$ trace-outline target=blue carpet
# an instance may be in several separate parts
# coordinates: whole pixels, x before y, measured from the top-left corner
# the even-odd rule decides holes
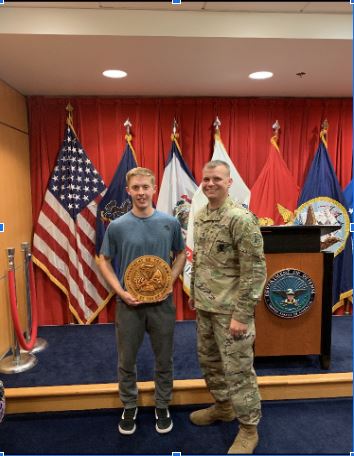
[[[139,409],[137,432],[131,436],[121,436],[116,429],[121,410],[105,410],[70,412],[8,415],[0,426],[0,450],[8,454],[146,454],[171,455],[171,451],[181,451],[182,455],[201,454],[225,454],[233,441],[237,430],[236,423],[217,423],[211,426],[199,427],[192,425],[187,418],[190,412],[202,406],[176,406],[170,408],[174,421],[174,428],[169,434],[159,435],[154,428],[153,408],[148,407]],[[275,401],[263,402],[263,417],[259,426],[260,442],[255,454],[349,454],[352,448],[352,399],[342,399]]]
[[[76,325],[54,326],[39,327],[39,336],[47,340],[49,345],[47,349],[37,354],[38,364],[30,370],[19,374],[0,374],[0,378],[6,387],[42,386],[80,384],[113,383],[117,381],[116,364],[117,356],[114,329],[114,324],[103,324],[84,326]],[[332,359],[330,371],[321,369],[318,356],[303,356],[258,358],[255,363],[256,371],[259,376],[340,372],[352,372],[352,317],[348,316],[332,317]],[[194,321],[176,322],[174,360],[174,379],[196,379],[201,378],[201,374],[196,353],[196,326]],[[138,381],[145,381],[153,379],[153,356],[148,336],[146,336],[138,355]]]

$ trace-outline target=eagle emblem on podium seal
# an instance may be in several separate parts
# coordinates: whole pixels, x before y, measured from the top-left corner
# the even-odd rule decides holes
[[[323,196],[311,199],[302,204],[296,211],[296,217],[294,221],[294,225],[315,225],[319,226],[328,225],[337,226],[336,230],[321,236],[321,251],[329,252],[333,252],[335,257],[344,250],[350,231],[350,219],[347,211],[345,207],[335,199],[328,197]]]
[[[297,269],[288,268],[279,271],[269,278],[264,290],[264,301],[268,309],[274,314],[282,318],[296,318],[305,313],[311,306],[315,297],[315,286],[310,276],[304,272]]]

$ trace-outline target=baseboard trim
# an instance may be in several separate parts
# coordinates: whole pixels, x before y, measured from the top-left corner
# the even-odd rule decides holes
[[[119,388],[117,383],[104,384],[51,386],[9,388],[5,388],[6,410],[7,414],[36,412],[114,408],[121,408],[122,404],[118,396]],[[272,376],[259,376],[258,381],[262,400],[310,399],[311,398],[346,397],[352,397],[353,387],[353,375],[351,371],[347,373],[319,374]],[[177,405],[209,403],[213,401],[211,396],[206,387],[204,380],[197,379],[195,380],[175,380],[172,405]],[[154,382],[138,382],[139,394],[139,406],[154,406]]]

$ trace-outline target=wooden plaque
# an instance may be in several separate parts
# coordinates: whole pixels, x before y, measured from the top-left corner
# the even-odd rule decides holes
[[[150,303],[163,301],[172,290],[172,281],[171,268],[162,258],[151,255],[145,255],[137,258],[131,262],[126,270],[124,278],[125,287],[129,293],[139,301]]]

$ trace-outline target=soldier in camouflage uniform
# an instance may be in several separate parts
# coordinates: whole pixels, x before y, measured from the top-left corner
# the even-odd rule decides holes
[[[216,160],[206,164],[203,170],[202,190],[210,202],[196,215],[194,229],[194,247],[191,286],[190,306],[197,309],[198,345],[199,362],[208,387],[215,400],[215,404],[206,409],[195,411],[189,417],[195,425],[208,425],[217,420],[230,421],[237,418],[239,422],[239,432],[228,452],[234,454],[252,454],[258,442],[257,426],[261,417],[261,407],[256,375],[253,366],[254,357],[253,346],[255,335],[254,311],[263,289],[266,277],[266,269],[262,237],[257,219],[252,213],[233,201],[228,196],[228,190],[232,183],[228,164],[222,161]]]

